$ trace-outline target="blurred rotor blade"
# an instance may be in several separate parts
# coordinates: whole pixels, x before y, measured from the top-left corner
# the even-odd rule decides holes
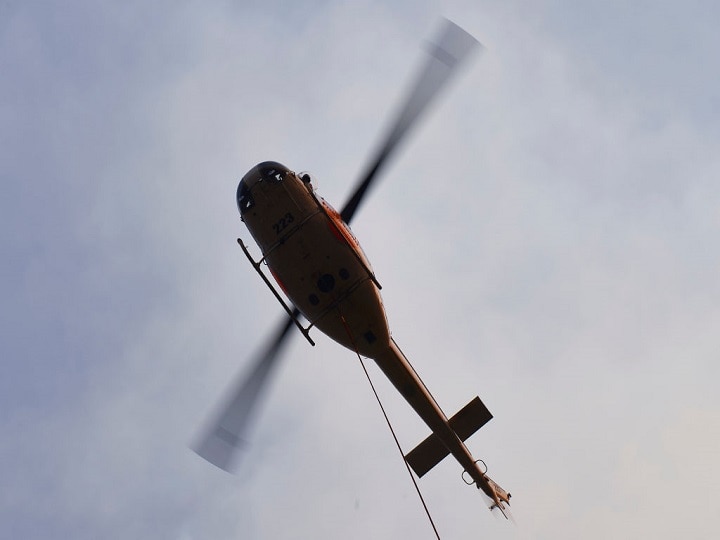
[[[428,50],[429,57],[424,63],[417,80],[406,98],[400,113],[375,157],[370,163],[360,181],[356,190],[341,211],[341,217],[346,223],[350,222],[369,187],[395,148],[456,70],[461,61],[480,43],[464,30],[445,18],[442,31],[436,43],[430,43]]]
[[[282,325],[267,346],[264,353],[259,356],[250,372],[245,378],[238,381],[228,399],[209,423],[202,435],[192,447],[196,453],[211,463],[231,473],[238,450],[247,444],[246,435],[256,407],[268,387],[269,377],[279,358],[281,351],[294,320],[289,317]],[[295,308],[293,317],[297,317],[299,311]]]

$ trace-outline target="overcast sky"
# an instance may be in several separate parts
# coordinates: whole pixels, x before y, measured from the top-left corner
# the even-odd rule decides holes
[[[716,390],[720,372],[720,147],[719,8],[714,2],[436,1],[270,2],[38,2],[0,2],[0,429],[0,537],[30,539],[357,539],[434,538],[426,518],[355,355],[316,333],[316,348],[295,336],[253,432],[253,442],[236,477],[214,468],[187,449],[205,418],[281,317],[281,309],[239,251],[235,238],[251,239],[234,206],[237,181],[255,163],[271,159],[314,174],[321,194],[339,209],[421,62],[422,46],[445,15],[474,35],[487,49],[468,63],[391,165],[352,225],[381,281],[392,333],[448,415],[479,394],[496,417],[467,444],[511,494],[516,525],[492,518],[476,489],[462,483],[459,465],[448,459],[419,481],[442,538],[568,539],[715,538],[720,531],[720,393]],[[373,364],[369,366],[407,452],[428,432]]]

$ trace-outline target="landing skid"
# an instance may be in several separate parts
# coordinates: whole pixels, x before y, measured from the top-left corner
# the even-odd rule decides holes
[[[256,262],[252,257],[242,240],[238,237],[237,241],[241,248],[253,267],[256,271],[291,318],[299,330],[312,346],[315,346],[315,343],[309,335],[309,331],[312,325],[308,326],[308,328],[303,327],[297,317],[296,313],[300,313],[296,309],[294,310],[289,307],[262,271],[261,268],[264,258]]]

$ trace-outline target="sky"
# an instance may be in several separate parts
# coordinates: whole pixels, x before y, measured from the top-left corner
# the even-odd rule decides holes
[[[448,415],[479,395],[496,417],[467,442],[472,452],[487,463],[490,476],[512,493],[513,524],[491,516],[476,489],[463,484],[458,465],[447,459],[418,481],[442,538],[555,539],[716,538],[720,522],[714,503],[720,498],[720,395],[716,389],[720,343],[720,154],[717,4],[712,2],[471,1],[235,2],[39,2],[0,2],[0,396],[0,537],[31,539],[377,539],[435,537],[355,355],[315,332],[315,348],[296,335],[265,401],[237,476],[213,468],[188,449],[205,419],[283,315],[236,245],[236,238],[251,240],[234,206],[237,181],[256,163],[271,159],[314,174],[320,194],[340,208],[422,61],[422,42],[432,37],[444,15],[481,40],[486,50],[468,63],[399,152],[352,224],[380,282],[393,335]],[[428,432],[373,364],[367,364],[406,452]]]

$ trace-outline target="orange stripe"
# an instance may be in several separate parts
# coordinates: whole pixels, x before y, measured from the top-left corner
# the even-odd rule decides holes
[[[287,291],[286,287],[276,274],[272,269],[269,269],[271,273],[278,285],[285,294],[287,295]]]

